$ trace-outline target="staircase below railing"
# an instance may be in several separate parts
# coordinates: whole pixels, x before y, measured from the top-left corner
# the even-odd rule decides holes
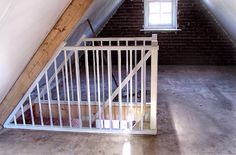
[[[59,49],[57,53],[51,60],[32,85],[4,124],[4,127],[10,128],[35,129],[61,131],[88,132],[121,133],[150,134],[156,134],[157,129],[156,125],[157,95],[157,83],[158,53],[157,34],[150,37],[128,38],[90,38],[82,39],[82,46],[64,47]]]

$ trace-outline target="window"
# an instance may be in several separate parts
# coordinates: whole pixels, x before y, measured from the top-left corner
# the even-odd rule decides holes
[[[177,0],[144,0],[144,29],[177,29]]]

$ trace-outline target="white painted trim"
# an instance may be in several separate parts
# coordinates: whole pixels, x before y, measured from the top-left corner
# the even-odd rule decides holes
[[[67,60],[68,62],[67,55],[67,51],[62,51],[64,52],[63,55],[64,53],[65,66],[66,80],[66,88],[67,94],[68,108],[69,121],[70,127],[72,127],[72,123],[71,112],[70,102],[71,102],[70,98],[69,85],[68,69],[68,67]]]
[[[151,103],[150,120],[150,129],[156,129],[157,127],[157,97],[158,75],[158,48],[157,35],[153,35],[152,47],[153,47],[151,51],[152,55],[151,53]]]
[[[95,41],[104,41],[104,42],[108,41],[106,42],[111,41],[119,41],[117,42],[122,41],[151,41],[151,37],[136,37],[122,38],[118,37],[120,38],[110,37],[106,37],[108,38],[85,38],[81,41],[90,41],[88,42]]]
[[[173,32],[178,31],[182,31],[182,29],[140,29],[140,31],[151,31],[156,32],[154,31],[163,32],[169,32],[167,31],[171,32],[175,31]]]
[[[80,101],[80,105],[88,105],[88,101]],[[90,101],[90,105],[92,106],[93,105],[98,105],[98,102],[94,101]],[[54,105],[54,104],[58,104],[57,101],[58,100],[51,100],[51,104]],[[49,102],[46,100],[41,100],[41,104],[44,105],[42,104],[46,104]],[[60,101],[60,103],[61,105],[68,104],[67,101]],[[119,106],[119,101],[117,102],[112,102],[112,105]],[[77,101],[71,101],[70,104],[73,105],[77,105]],[[125,104],[127,103],[123,101],[122,104],[122,106],[128,106]],[[137,102],[137,106],[141,106],[141,102]],[[150,105],[151,105],[151,102],[148,102],[145,104]],[[38,103],[33,103],[36,104],[40,104]]]
[[[53,126],[53,127],[45,125],[46,126],[35,125],[34,127],[31,125],[19,125],[15,126],[14,124],[10,124],[8,125],[4,125],[5,128],[18,129],[23,129],[38,130],[51,131],[66,132],[70,132],[87,133],[97,133],[102,134],[100,133],[117,134],[135,134],[152,135],[156,135],[157,133],[157,129],[153,130],[145,130],[139,131],[141,130],[135,130],[133,129],[132,131],[127,129],[127,130],[114,129],[110,130],[111,129],[106,129],[88,128],[74,128],[64,127],[62,128],[58,126]]]
[[[92,50],[100,50],[104,51],[111,50],[111,52],[119,50],[151,50],[152,46],[151,48],[151,44],[150,46],[144,46],[146,47],[142,46],[120,46],[116,48],[115,48],[112,46],[86,46],[82,47],[68,46],[63,48],[62,50],[69,51],[83,51],[87,50],[88,52],[92,52]]]
[[[88,52],[89,51],[85,50],[85,61],[86,75],[86,81],[87,89],[86,87],[87,92],[88,107],[89,115],[89,125],[90,129],[92,127],[92,123],[91,116],[92,116],[91,111],[91,102],[90,95],[89,96],[88,94],[90,94],[90,85],[89,71],[88,56]]]
[[[161,30],[166,29],[164,30],[171,29],[177,29],[178,25],[177,19],[178,11],[178,3],[177,1],[179,0],[144,0],[144,27],[143,25],[145,31],[146,30],[150,30],[159,29]],[[172,22],[171,24],[161,25],[149,25],[148,19],[149,17],[149,2],[165,2],[163,1],[172,2],[173,6],[172,4]]]

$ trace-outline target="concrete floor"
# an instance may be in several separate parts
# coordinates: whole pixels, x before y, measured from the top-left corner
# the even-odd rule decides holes
[[[94,134],[64,133],[60,132],[46,132],[40,131],[18,130],[2,129],[0,132],[0,154],[56,154],[109,154],[107,155],[132,154],[138,155],[146,154],[151,155],[155,154],[166,155],[218,155],[229,155],[236,154],[236,70],[235,66],[227,67],[199,66],[160,66],[159,71],[158,112],[158,132],[157,136],[141,136]]]

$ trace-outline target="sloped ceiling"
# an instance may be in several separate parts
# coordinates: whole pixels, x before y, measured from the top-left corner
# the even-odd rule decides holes
[[[213,14],[216,18],[217,20],[224,28],[228,33],[233,41],[234,41],[234,44],[236,44],[236,0],[202,0],[203,2],[207,7]]]
[[[47,1],[37,0],[19,0],[21,1],[13,0],[0,0],[0,103],[19,76],[35,52],[42,42],[71,1],[72,0],[62,0],[58,1],[54,0]],[[68,45],[76,45],[82,35],[85,35],[90,38],[93,34],[88,24],[87,19],[89,19],[95,31],[98,32],[109,18],[116,10],[121,4],[125,0],[94,0],[93,2],[80,21],[67,41]]]
[[[78,25],[71,35],[67,41],[67,45],[76,45],[81,37],[84,35],[87,37],[91,37],[94,35],[93,34],[89,25],[87,21],[88,18],[92,26],[96,33],[97,33],[101,30],[104,25],[110,18],[119,7],[122,3],[125,0],[94,0],[93,2],[83,17],[78,24]]]
[[[46,36],[50,31],[65,9],[69,4],[72,0],[51,0],[47,1],[37,0],[0,0],[0,103],[4,97],[7,93],[31,58]]]

